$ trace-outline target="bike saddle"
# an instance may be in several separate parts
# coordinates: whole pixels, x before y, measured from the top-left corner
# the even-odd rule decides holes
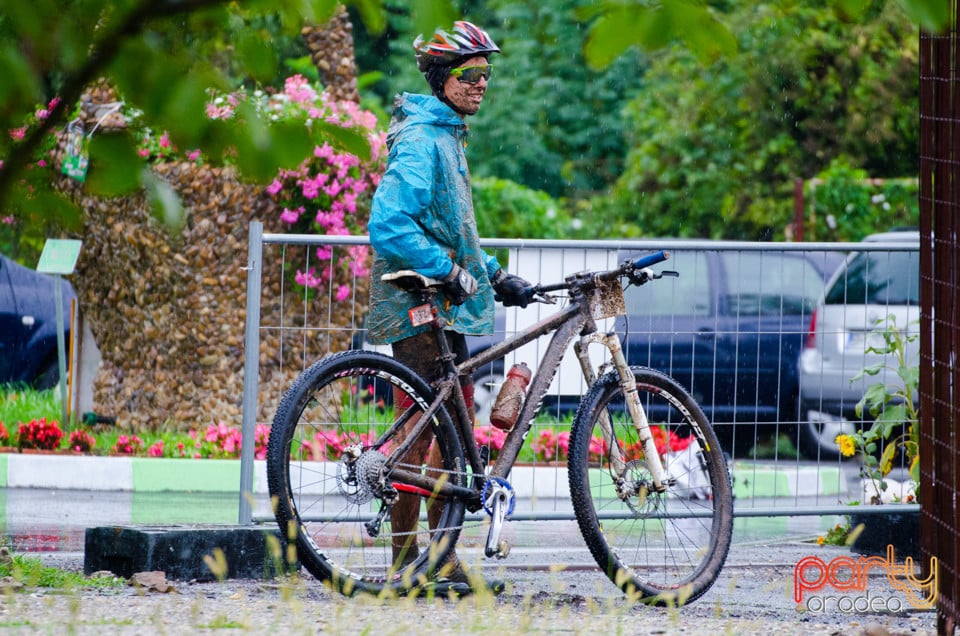
[[[382,275],[381,280],[392,284],[407,292],[417,292],[430,287],[440,287],[444,283],[440,280],[428,277],[411,270],[402,270]]]

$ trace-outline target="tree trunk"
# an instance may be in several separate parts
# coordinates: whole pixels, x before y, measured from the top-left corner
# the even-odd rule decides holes
[[[345,7],[341,5],[337,14],[332,20],[322,26],[306,25],[300,33],[306,42],[313,62],[318,69],[327,93],[334,101],[349,101],[359,103],[352,31],[353,27]]]

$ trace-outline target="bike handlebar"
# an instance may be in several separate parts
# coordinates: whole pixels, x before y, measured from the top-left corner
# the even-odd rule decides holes
[[[598,279],[609,280],[625,276],[629,276],[633,273],[670,259],[669,251],[661,250],[632,260],[625,261],[615,270],[594,273]],[[537,295],[571,288],[571,282],[569,278],[566,282],[544,285],[537,285],[527,288],[529,301],[534,301]]]
[[[633,261],[632,266],[635,269],[642,269],[651,266],[669,259],[670,253],[664,250],[659,251],[642,257],[640,257]]]

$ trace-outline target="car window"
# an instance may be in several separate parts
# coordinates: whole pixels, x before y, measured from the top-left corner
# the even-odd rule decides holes
[[[849,263],[844,273],[839,276],[825,295],[825,304],[850,304],[919,305],[919,252],[863,252],[854,257]]]
[[[807,314],[811,313],[823,289],[824,281],[815,268],[803,258],[782,253],[756,252],[723,252],[721,257],[726,277],[726,301],[729,313],[733,315],[754,315],[773,316]]]
[[[708,316],[712,314],[709,274],[706,255],[699,252],[673,251],[669,260],[663,265],[664,269],[679,271],[679,277],[673,278],[666,277],[653,284],[648,284],[641,287],[630,287],[625,292],[625,298],[628,314],[632,316]]]

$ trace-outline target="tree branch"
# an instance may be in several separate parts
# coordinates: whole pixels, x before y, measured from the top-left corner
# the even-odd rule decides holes
[[[55,125],[63,120],[68,109],[77,102],[86,86],[95,79],[116,55],[125,41],[140,34],[150,20],[191,13],[206,8],[226,4],[230,0],[168,0],[161,2],[144,0],[125,17],[117,22],[115,28],[105,29],[92,50],[85,64],[72,76],[67,76],[60,94],[60,100],[40,124],[28,133],[22,141],[14,147],[0,169],[0,210],[4,210],[14,179],[32,159],[43,139]]]

